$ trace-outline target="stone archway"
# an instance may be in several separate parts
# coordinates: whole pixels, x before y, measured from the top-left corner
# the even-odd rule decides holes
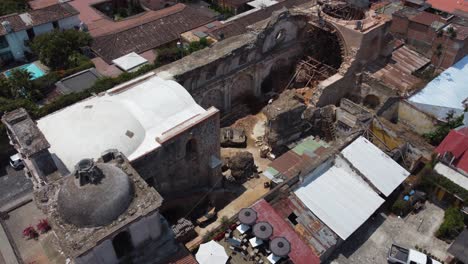
[[[370,94],[366,96],[363,101],[363,105],[371,109],[376,109],[380,104],[380,98],[378,96],[371,94]]]
[[[253,95],[254,95],[254,81],[252,76],[244,73],[234,80],[230,88],[231,102],[234,105]]]
[[[203,108],[207,109],[212,106],[216,107],[218,110],[223,111],[225,107],[224,92],[219,89],[211,89],[204,94],[200,104]]]

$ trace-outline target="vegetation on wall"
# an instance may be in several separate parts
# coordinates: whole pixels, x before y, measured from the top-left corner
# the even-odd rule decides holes
[[[201,50],[207,47],[211,44],[207,38],[201,38],[200,41],[194,41],[190,43],[187,47],[180,48],[174,45],[169,47],[161,48],[156,50],[157,55],[156,64],[163,65],[168,64],[199,50]]]
[[[420,173],[422,182],[421,183],[421,187],[427,191],[431,191],[435,187],[441,187],[451,194],[455,195],[464,201],[464,203],[468,204],[468,190],[467,190],[450,180],[434,171],[430,166],[426,166]]]
[[[430,144],[435,146],[439,145],[448,134],[451,130],[462,125],[463,123],[463,115],[462,115],[458,117],[454,117],[454,114],[455,113],[451,112],[447,114],[446,122],[436,125],[435,130],[431,132],[424,134],[423,136]]]
[[[79,52],[82,47],[90,45],[92,40],[91,36],[85,32],[69,29],[71,30],[58,31],[54,31],[37,36],[31,43],[31,48],[34,54],[38,56],[42,63],[54,70],[63,70],[79,66],[82,60],[87,60]]]

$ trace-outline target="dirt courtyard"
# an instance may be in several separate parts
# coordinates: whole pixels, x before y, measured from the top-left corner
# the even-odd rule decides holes
[[[405,247],[413,249],[417,246],[424,249],[440,259],[444,260],[448,257],[447,250],[450,245],[436,238],[434,234],[439,227],[443,220],[444,214],[444,210],[431,203],[426,202],[426,208],[414,215],[411,214],[404,219],[393,216],[387,216],[382,213],[367,222],[343,243],[333,254],[326,263],[335,264],[364,264],[387,263],[387,253],[392,243]]]

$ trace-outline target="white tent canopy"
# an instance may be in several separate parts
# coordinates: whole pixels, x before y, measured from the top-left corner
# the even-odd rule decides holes
[[[204,244],[201,244],[197,253],[196,254],[196,260],[201,264],[225,264],[229,258],[223,246],[212,240]]]

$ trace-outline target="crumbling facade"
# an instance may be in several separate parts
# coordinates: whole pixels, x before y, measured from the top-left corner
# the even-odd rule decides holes
[[[381,56],[389,56],[392,52],[389,31],[389,21],[372,13],[365,13],[361,20],[344,20],[330,16],[319,10],[323,8],[313,2],[291,10],[281,10],[273,14],[271,18],[253,25],[250,32],[232,37],[217,43],[208,49],[203,50],[154,71],[163,78],[173,78],[184,86],[192,95],[198,103],[204,107],[214,106],[226,113],[233,111],[236,105],[242,104],[248,98],[255,97],[259,98],[266,97],[272,92],[282,92],[289,84],[296,64],[302,60],[305,54],[313,57],[321,63],[334,69],[325,75],[318,73],[319,79],[315,92],[317,105],[321,106],[338,103],[339,99],[355,90],[355,73],[361,71],[363,66]],[[322,35],[332,35],[335,40],[328,42],[330,38],[317,39]],[[327,62],[327,57],[337,59]]]
[[[53,249],[49,258],[53,263],[60,263],[60,258],[64,257],[76,264],[87,263],[166,263],[177,252],[182,249],[175,240],[174,235],[164,217],[159,214],[159,208],[163,201],[162,197],[141,178],[123,154],[117,151],[109,151],[95,162],[91,159],[84,159],[77,164],[74,172],[55,181],[51,182],[35,191],[35,199],[38,207],[48,215],[49,222],[53,227],[54,238]]]

